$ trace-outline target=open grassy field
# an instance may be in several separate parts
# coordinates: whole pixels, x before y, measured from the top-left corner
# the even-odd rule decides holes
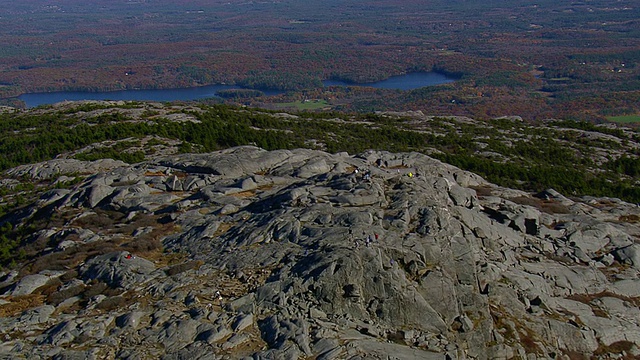
[[[624,115],[622,116],[614,116],[606,117],[611,121],[621,123],[640,123],[640,115]]]

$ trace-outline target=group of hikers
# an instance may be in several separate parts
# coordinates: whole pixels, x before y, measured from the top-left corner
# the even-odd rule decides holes
[[[367,247],[371,247],[371,244],[379,241],[379,234],[374,232],[373,237],[371,234],[367,235],[365,230],[362,233],[362,238],[354,238],[352,229],[350,229],[349,232],[350,239],[354,242],[355,248],[359,248],[360,246],[360,240],[364,241],[364,245]]]
[[[370,181],[371,179],[371,172],[372,171],[368,170],[363,174],[362,179],[366,181]],[[354,173],[357,177],[360,172],[361,171],[357,168],[356,167],[353,173]]]

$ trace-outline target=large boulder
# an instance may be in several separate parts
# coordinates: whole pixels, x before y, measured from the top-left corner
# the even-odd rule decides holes
[[[640,244],[634,244],[615,250],[613,253],[616,259],[623,263],[631,265],[636,269],[640,269]]]
[[[45,285],[48,281],[54,277],[50,274],[35,274],[31,275],[28,275],[19,280],[11,293],[14,296],[27,295],[32,293],[38,288]]]
[[[124,252],[114,252],[97,256],[87,261],[80,269],[80,276],[86,280],[98,280],[104,282],[114,288],[120,287],[127,289],[148,279],[150,274],[155,270],[155,265],[150,261],[123,251]]]

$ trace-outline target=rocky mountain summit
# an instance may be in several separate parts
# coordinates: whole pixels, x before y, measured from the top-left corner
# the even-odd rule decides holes
[[[535,194],[499,187],[478,176],[421,154],[371,151],[355,155],[301,149],[269,151],[247,146],[211,153],[162,156],[136,165],[104,160],[90,162],[64,159],[13,168],[6,173],[16,179],[67,179],[84,174],[79,183],[45,191],[38,200],[6,215],[1,222],[31,229],[23,248],[32,260],[13,271],[2,273],[0,305],[0,353],[7,358],[106,359],[110,358],[145,359],[531,359],[632,358],[640,355],[640,226],[640,207],[612,198],[569,198],[551,189]]]

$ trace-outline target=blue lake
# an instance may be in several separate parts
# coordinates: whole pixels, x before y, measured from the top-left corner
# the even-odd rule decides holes
[[[173,89],[126,90],[119,91],[97,92],[69,91],[42,93],[32,93],[20,95],[18,98],[24,102],[28,108],[65,101],[94,100],[155,101],[163,102],[176,101],[185,101],[202,99],[214,97],[218,91],[239,88],[238,86],[222,85],[211,85],[207,86]]]
[[[227,85],[210,85],[199,87],[172,89],[130,90],[102,92],[67,91],[43,93],[33,93],[20,95],[18,98],[24,102],[28,108],[65,101],[94,100],[155,101],[163,102],[196,100],[214,97],[219,90],[237,89],[242,87]],[[323,81],[324,86],[363,86],[388,89],[408,90],[451,82],[455,80],[442,74],[429,72],[413,73],[400,76],[395,76],[382,81],[371,83],[352,83],[330,80]],[[266,95],[276,95],[284,92],[278,91],[263,90]]]

